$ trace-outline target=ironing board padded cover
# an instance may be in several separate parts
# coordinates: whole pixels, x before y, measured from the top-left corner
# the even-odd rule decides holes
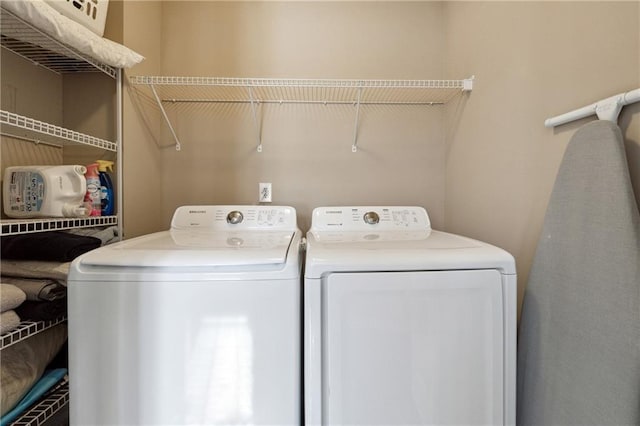
[[[589,123],[578,130],[567,147],[551,196],[525,294],[520,327],[518,350],[517,420],[519,425],[640,425],[640,221],[637,204],[633,194],[622,135],[615,123],[601,120]]]

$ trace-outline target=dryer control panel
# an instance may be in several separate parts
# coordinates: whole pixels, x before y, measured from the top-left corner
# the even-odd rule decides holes
[[[296,212],[293,207],[283,206],[257,206],[225,205],[223,206],[181,206],[175,212],[171,224],[171,229],[189,229],[202,228],[216,230],[289,230],[293,231],[297,229]]]
[[[375,230],[380,232],[387,231],[427,231],[431,230],[428,214],[424,208],[413,206],[346,206],[342,207],[321,207],[313,210],[311,231],[317,232],[330,231],[370,231]]]

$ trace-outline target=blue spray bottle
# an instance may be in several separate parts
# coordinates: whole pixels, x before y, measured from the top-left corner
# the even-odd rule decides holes
[[[101,215],[106,216],[113,215],[114,213],[115,195],[112,180],[108,172],[112,172],[114,163],[113,161],[97,160],[101,190]]]

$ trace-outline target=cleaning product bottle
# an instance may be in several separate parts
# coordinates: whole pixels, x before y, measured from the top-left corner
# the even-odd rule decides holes
[[[3,201],[4,211],[7,216],[13,218],[62,217],[82,217],[90,215],[83,201],[86,191],[86,184],[84,175],[86,168],[81,165],[62,165],[58,166],[44,165],[27,166],[7,167],[5,170],[3,186]]]
[[[114,189],[111,177],[108,172],[113,172],[113,168],[114,162],[105,160],[97,160],[99,173],[99,177],[101,188],[101,216],[114,215],[114,204],[115,200],[114,195]]]
[[[86,171],[85,175],[86,183],[86,190],[85,201],[90,203],[91,207],[90,216],[101,216],[101,207],[100,182],[98,168],[98,163],[93,163],[86,166]]]

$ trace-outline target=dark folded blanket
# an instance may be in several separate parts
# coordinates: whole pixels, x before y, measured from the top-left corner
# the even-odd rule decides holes
[[[5,259],[37,260],[66,262],[71,261],[78,256],[101,246],[101,239],[92,237],[76,235],[58,231],[52,232],[46,232],[2,237],[1,242],[1,257]]]
[[[66,315],[67,309],[67,298],[44,302],[25,301],[14,310],[22,320],[41,321],[47,321],[56,319]]]

